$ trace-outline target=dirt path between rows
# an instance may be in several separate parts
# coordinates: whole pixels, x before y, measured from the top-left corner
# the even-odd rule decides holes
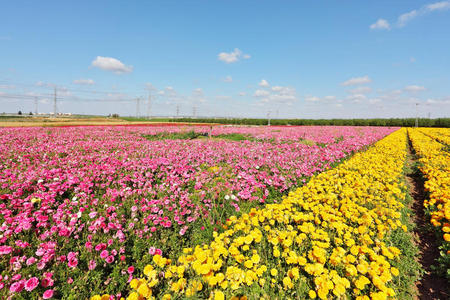
[[[412,220],[416,225],[414,232],[415,241],[419,250],[417,261],[422,265],[424,273],[421,277],[415,284],[417,295],[414,299],[450,299],[450,295],[448,289],[448,283],[446,279],[437,275],[433,272],[432,267],[436,262],[436,260],[439,256],[439,250],[436,243],[436,238],[433,232],[429,231],[429,221],[425,215],[423,204],[426,194],[424,188],[424,181],[419,170],[416,165],[417,159],[411,144],[408,150],[408,172],[406,176],[410,195],[413,199],[411,206],[413,213]]]

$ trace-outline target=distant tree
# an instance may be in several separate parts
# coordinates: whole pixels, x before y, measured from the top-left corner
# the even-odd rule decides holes
[[[29,115],[33,115],[33,114],[30,110]]]
[[[18,114],[18,115],[22,115],[22,113],[19,109]]]
[[[119,118],[119,114],[115,113],[111,115],[113,116],[111,117],[115,118]]]

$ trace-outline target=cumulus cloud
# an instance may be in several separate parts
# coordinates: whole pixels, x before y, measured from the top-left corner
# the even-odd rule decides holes
[[[365,86],[360,86],[362,87],[358,87],[348,91],[351,93],[354,94],[365,94],[370,93],[372,92],[372,88]]]
[[[268,87],[270,86],[267,80],[263,79],[258,83],[259,86],[264,87]]]
[[[222,80],[225,82],[229,83],[233,81],[232,77],[231,76],[227,76]]]
[[[370,25],[370,29],[375,30],[388,30],[390,29],[390,25],[388,21],[380,18],[374,23]]]
[[[366,75],[367,76],[359,77],[355,77],[348,80],[342,83],[341,84],[341,85],[346,86],[358,85],[365,84],[372,82],[372,80]]]
[[[218,59],[228,64],[237,62],[238,61],[241,59],[249,59],[251,56],[247,54],[244,54],[240,49],[236,48],[235,47],[234,51],[228,53],[226,52],[222,52],[218,54]]]
[[[73,81],[74,84],[85,85],[91,85],[95,84],[94,80],[90,79],[77,79]]]
[[[445,105],[450,105],[450,97],[446,97],[448,98],[436,99],[427,99],[425,103],[427,104],[434,105],[432,104]]]
[[[349,100],[355,103],[358,103],[367,99],[366,95],[362,94],[354,94],[349,96],[348,95],[347,100]]]
[[[423,91],[424,91],[427,89],[423,86],[413,85],[409,85],[404,88],[404,91],[408,92],[415,93]]]
[[[266,89],[269,87],[268,81],[262,80],[259,85],[267,88],[263,89],[258,89],[254,92],[253,96],[261,99],[261,103],[267,103],[271,102],[280,103],[284,103],[289,105],[293,103],[293,102],[297,100],[296,92],[295,88],[284,86],[275,86],[270,89]]]
[[[239,92],[238,95],[241,96],[246,96],[246,92]]]
[[[320,98],[316,96],[309,96],[305,97],[305,100],[309,102],[316,102],[320,101]]]
[[[270,95],[270,92],[266,90],[259,89],[255,91],[254,94],[255,97],[266,97]]]
[[[336,96],[333,96],[329,95],[331,96],[326,96],[322,99],[329,101],[331,101],[336,100]]]
[[[107,57],[97,56],[95,60],[90,64],[94,67],[100,68],[100,69],[113,72],[117,74],[133,72],[133,68],[132,66],[128,66],[123,63],[119,60],[111,57]]]

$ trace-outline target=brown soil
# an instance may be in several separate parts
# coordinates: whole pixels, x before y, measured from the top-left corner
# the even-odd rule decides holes
[[[448,281],[444,278],[434,273],[431,267],[436,263],[436,259],[440,256],[436,241],[436,237],[434,233],[429,230],[430,223],[424,211],[423,203],[426,196],[424,186],[424,182],[419,170],[413,167],[414,164],[417,160],[410,144],[409,151],[409,156],[408,163],[411,171],[407,174],[406,178],[409,188],[410,195],[413,199],[411,206],[413,213],[412,219],[416,225],[414,230],[415,242],[419,249],[417,260],[422,266],[424,272],[419,280],[415,284],[417,295],[414,299],[450,299],[450,295],[448,289]]]

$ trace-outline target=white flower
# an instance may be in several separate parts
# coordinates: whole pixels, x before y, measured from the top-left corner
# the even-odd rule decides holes
[[[237,197],[235,195],[231,195],[231,199],[234,200],[236,200]]]
[[[45,181],[43,179],[39,179],[37,182],[37,183],[41,183]]]
[[[225,195],[225,200],[229,200],[230,198],[230,196],[229,195]]]
[[[80,218],[81,218],[82,214],[82,213],[80,210],[77,214],[77,217]]]

